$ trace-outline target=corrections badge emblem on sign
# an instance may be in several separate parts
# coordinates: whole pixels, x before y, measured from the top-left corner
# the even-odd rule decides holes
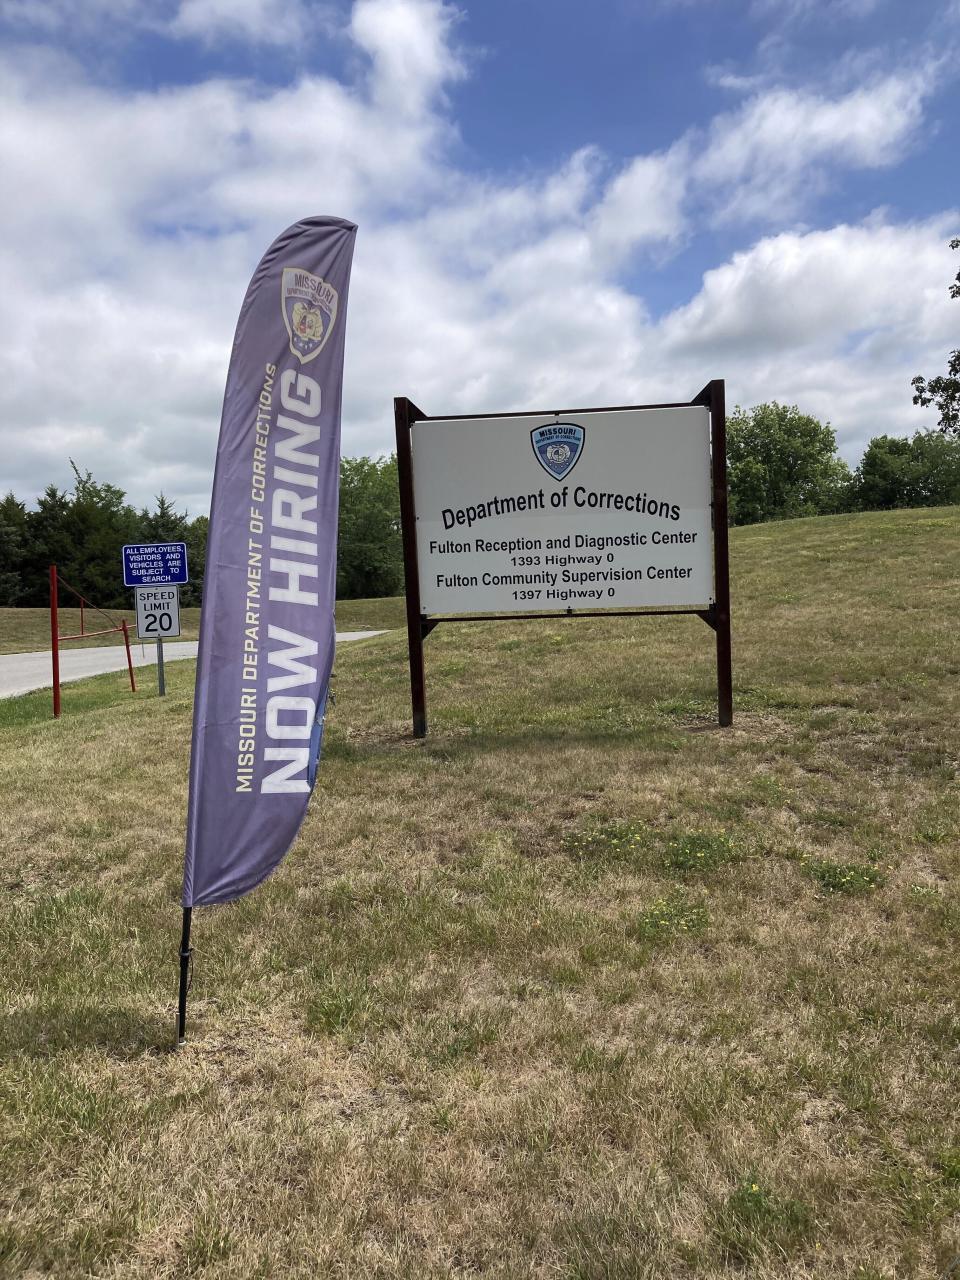
[[[282,273],[282,308],[284,320],[290,339],[290,350],[303,363],[310,361],[322,350],[336,322],[338,302],[338,293],[327,281],[302,269],[285,267]]]
[[[558,422],[533,429],[530,434],[532,447],[539,462],[548,473],[557,480],[563,480],[572,470],[581,456],[585,438],[585,428],[575,424]]]

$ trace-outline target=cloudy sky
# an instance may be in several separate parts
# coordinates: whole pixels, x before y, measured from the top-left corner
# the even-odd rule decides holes
[[[70,484],[69,459],[145,504],[161,491],[194,514],[207,508],[224,380],[239,304],[259,256],[279,231],[305,214],[339,214],[359,223],[348,328],[342,449],[349,455],[392,450],[392,396],[405,393],[432,414],[686,399],[712,377],[727,378],[729,405],[781,399],[830,421],[852,465],[870,436],[934,425],[934,415],[911,406],[910,376],[942,372],[960,326],[960,306],[946,292],[958,265],[946,242],[958,232],[957,145],[959,0],[490,0],[73,0],[0,0],[0,171],[4,176],[0,245],[0,487],[30,502],[47,483]]]

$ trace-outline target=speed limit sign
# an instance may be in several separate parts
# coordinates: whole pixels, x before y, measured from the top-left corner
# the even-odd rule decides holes
[[[137,587],[135,591],[136,599],[136,613],[137,637],[142,640],[161,640],[178,637],[180,633],[179,602],[179,588],[175,585],[169,586]]]

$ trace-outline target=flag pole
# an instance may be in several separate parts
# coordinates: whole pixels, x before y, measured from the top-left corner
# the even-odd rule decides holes
[[[262,256],[243,299],[227,375],[212,492],[196,677],[184,857],[177,1038],[178,1048],[186,1042],[186,1008],[192,970],[190,939],[191,908],[230,902],[248,893],[277,867],[300,830],[314,784],[319,748],[318,710],[325,706],[335,649],[333,618],[345,319],[356,224],[338,217],[307,217],[283,231]],[[317,521],[302,521],[316,540],[273,538],[289,494],[281,485],[296,483],[317,495],[302,504],[317,511]],[[277,696],[266,675],[272,664],[292,670],[300,697]],[[298,559],[266,559],[266,546],[281,546]],[[248,596],[249,583],[263,578],[263,595]],[[244,630],[243,650],[235,641]]]
[[[180,961],[179,993],[178,1002],[177,1048],[186,1042],[186,1017],[187,995],[190,985],[190,973],[192,950],[190,943],[192,908],[186,906],[183,910],[182,931],[179,955]]]

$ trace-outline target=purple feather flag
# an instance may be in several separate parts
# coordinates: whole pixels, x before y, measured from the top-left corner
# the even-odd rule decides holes
[[[344,329],[356,225],[334,217],[312,217],[296,223],[273,241],[253,276],[240,313],[225,392],[210,517],[195,698],[183,894],[183,907],[228,902],[253,889],[279,864],[302,824],[315,778],[335,642],[334,621]]]

